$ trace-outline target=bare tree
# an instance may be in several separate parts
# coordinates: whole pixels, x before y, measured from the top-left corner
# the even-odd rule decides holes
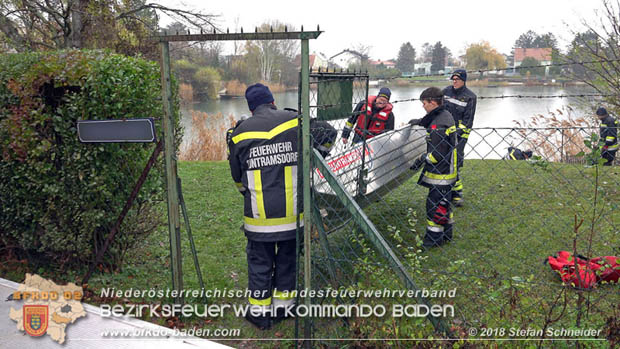
[[[155,3],[148,3],[144,0],[132,0],[128,1],[114,0],[95,1],[91,0],[1,0],[0,5],[0,31],[3,35],[6,45],[16,51],[74,48],[101,48],[106,47],[116,49],[130,41],[135,47],[141,45],[135,41],[143,39],[158,30],[159,14],[165,14],[178,21],[194,27],[214,27],[214,15],[163,6]]]
[[[299,47],[298,41],[294,40],[262,40],[258,41],[246,42],[247,55],[254,59],[258,60],[260,75],[260,79],[266,81],[271,81],[274,76],[274,72],[278,71],[282,72],[285,65],[292,64]],[[284,31],[286,24],[277,21],[266,23],[257,28],[260,32],[277,31]],[[287,26],[289,30],[294,30],[293,26]]]
[[[600,20],[600,26],[596,27],[590,21],[582,20],[582,24],[586,30],[582,33],[573,32],[575,38],[565,58],[568,63],[575,63],[571,73],[572,77],[585,83],[600,93],[608,96],[603,100],[614,107],[616,112],[620,112],[620,81],[618,77],[620,73],[620,1],[603,0],[603,9]],[[581,63],[594,61],[598,63]]]

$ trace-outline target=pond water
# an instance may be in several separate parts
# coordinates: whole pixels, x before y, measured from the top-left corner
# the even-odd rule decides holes
[[[536,114],[548,115],[550,111],[555,111],[569,105],[574,107],[583,102],[583,99],[575,98],[505,98],[501,99],[478,99],[474,123],[474,128],[495,128],[516,127],[515,121],[528,121]],[[192,110],[206,113],[210,115],[221,113],[226,117],[217,120],[229,120],[228,116],[237,119],[251,115],[244,98],[233,98],[197,103],[182,108],[183,119],[182,123],[186,130],[183,144],[187,144],[192,139]],[[528,86],[503,86],[499,87],[469,87],[473,92],[480,96],[486,97],[508,95],[568,95],[594,93],[586,87]],[[497,138],[502,136],[494,136],[490,139],[481,136],[482,131],[477,135],[472,135],[468,143],[477,144],[476,152],[469,152],[468,158],[499,158],[510,143],[503,144],[501,150],[489,152],[487,148],[499,147],[501,142]],[[420,101],[395,102],[393,110],[396,120],[396,127],[405,125],[410,119],[422,117],[425,113]],[[418,98],[426,86],[393,86],[392,91],[391,101],[396,101],[414,98]],[[288,107],[297,109],[298,91],[274,93],[275,103],[280,109]],[[369,88],[369,95],[378,93],[379,86]],[[572,116],[582,116],[584,112],[576,109]],[[218,130],[222,127],[212,128]]]

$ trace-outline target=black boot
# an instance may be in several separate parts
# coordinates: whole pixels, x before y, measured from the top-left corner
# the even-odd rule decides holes
[[[254,316],[248,311],[247,315],[246,313],[245,319],[261,330],[266,330],[270,328],[272,324],[271,323],[271,317],[269,316]]]
[[[432,232],[434,231],[427,230],[423,242],[422,246],[426,249],[439,246],[444,242],[443,236],[443,232]]]
[[[451,224],[446,224],[444,227],[444,233],[443,238],[444,242],[451,242],[453,238],[453,225]]]
[[[272,325],[274,325],[290,317],[291,314],[294,314],[295,308],[294,304],[291,306],[285,307],[283,306],[279,306],[275,308],[275,315],[272,319]]]

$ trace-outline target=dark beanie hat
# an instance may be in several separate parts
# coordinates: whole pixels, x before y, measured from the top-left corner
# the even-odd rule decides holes
[[[391,92],[389,88],[385,87],[382,87],[379,92],[377,96],[378,97],[383,97],[387,99],[389,101],[391,96]]]
[[[599,107],[596,112],[596,115],[601,116],[606,116],[608,114],[606,109],[603,107]]]
[[[273,96],[268,87],[262,84],[258,83],[248,87],[246,90],[245,95],[248,105],[250,111],[254,111],[257,107],[264,104],[268,104],[274,102]]]
[[[467,79],[467,72],[463,69],[458,69],[454,71],[451,76],[451,80],[454,76],[458,76],[457,77],[465,82]]]

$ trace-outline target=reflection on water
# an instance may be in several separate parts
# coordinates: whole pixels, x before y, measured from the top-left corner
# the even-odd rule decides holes
[[[575,107],[580,101],[575,98],[550,98],[544,99],[506,98],[504,99],[486,99],[478,100],[474,124],[474,128],[499,127],[515,127],[514,121],[525,121],[538,114],[547,115],[549,111],[554,111],[568,105]],[[191,128],[191,109],[213,114],[221,113],[225,116],[231,115],[236,121],[242,117],[251,115],[244,98],[224,99],[193,104],[182,110],[183,117],[182,123],[186,130],[184,141],[185,145],[192,135]],[[522,86],[492,87],[472,87],[471,90],[479,96],[526,95],[558,95],[592,93],[585,87],[570,87]],[[476,135],[472,135],[468,144],[477,144],[475,151],[469,151],[467,158],[473,158],[485,157],[499,158],[509,143],[503,142],[491,133],[482,139],[481,132]],[[420,101],[394,102],[395,124],[397,128],[407,123],[410,119],[423,117],[424,111]],[[396,86],[391,88],[392,92],[391,101],[396,101],[414,98],[418,98],[426,86]],[[281,109],[285,107],[297,109],[298,101],[298,91],[274,93],[275,103]],[[377,94],[379,87],[370,88],[369,94]],[[583,111],[575,110],[574,115],[580,117]],[[218,130],[220,125],[210,125],[211,129]],[[501,147],[501,149],[490,150],[491,147]]]

